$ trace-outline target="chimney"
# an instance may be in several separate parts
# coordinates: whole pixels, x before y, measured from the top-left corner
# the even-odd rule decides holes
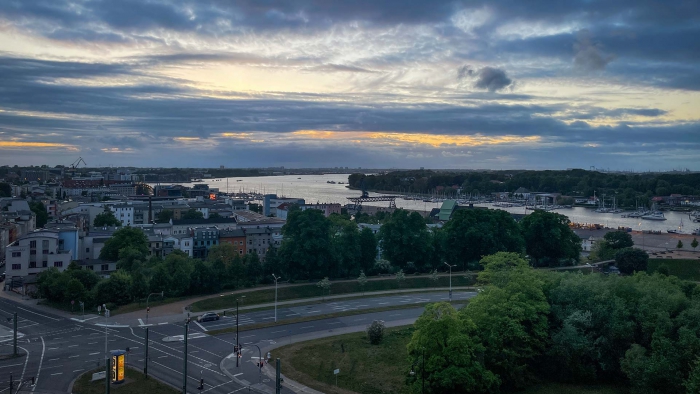
[[[148,215],[148,219],[147,223],[149,224],[153,224],[152,211],[152,196],[149,195],[149,206]]]

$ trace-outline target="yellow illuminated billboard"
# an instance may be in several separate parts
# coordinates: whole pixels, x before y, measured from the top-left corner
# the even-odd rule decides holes
[[[111,379],[113,383],[120,383],[124,380],[125,376],[125,354],[113,354],[112,358],[111,375]]]

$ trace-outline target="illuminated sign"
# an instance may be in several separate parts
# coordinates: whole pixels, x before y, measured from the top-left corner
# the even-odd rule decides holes
[[[111,381],[114,383],[122,383],[125,378],[125,367],[126,361],[125,359],[126,355],[124,351],[112,351],[111,370]]]

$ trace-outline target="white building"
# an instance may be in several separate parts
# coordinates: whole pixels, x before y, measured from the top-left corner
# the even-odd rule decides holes
[[[134,206],[130,204],[121,204],[115,205],[110,207],[114,213],[114,216],[121,222],[122,226],[132,226],[134,223]]]
[[[7,247],[5,252],[6,260],[6,273],[7,277],[25,277],[31,275],[35,275],[50,267],[55,267],[62,271],[69,265],[72,259],[73,250],[61,250],[60,246],[59,232],[48,230],[41,230],[26,235],[20,238]]]

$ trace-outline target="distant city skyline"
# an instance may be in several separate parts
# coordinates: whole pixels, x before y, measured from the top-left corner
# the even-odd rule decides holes
[[[266,167],[309,168],[328,167],[466,169],[557,169],[594,167],[622,171],[699,170],[700,156],[700,10],[695,2],[619,1],[592,3],[588,1],[421,1],[255,0],[145,1],[32,0],[0,2],[0,165],[69,165],[81,156],[91,166],[234,168]]]

